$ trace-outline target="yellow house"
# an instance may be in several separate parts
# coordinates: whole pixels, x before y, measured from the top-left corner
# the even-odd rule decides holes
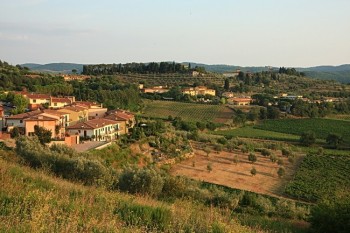
[[[50,103],[49,107],[54,109],[61,108],[62,108],[66,106],[70,105],[74,102],[74,98],[64,97],[65,98],[50,97]]]
[[[200,86],[196,87],[186,88],[182,89],[182,94],[187,94],[192,96],[201,95],[209,95],[214,96],[216,95],[216,91],[213,89],[208,89],[207,87],[203,86]]]
[[[88,121],[88,108],[80,106],[67,106],[63,108],[57,110],[58,112],[67,113],[69,114],[69,121],[68,125],[72,125],[78,122]]]

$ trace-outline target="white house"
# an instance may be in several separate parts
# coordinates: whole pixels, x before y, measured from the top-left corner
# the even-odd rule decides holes
[[[70,135],[78,135],[85,138],[90,138],[96,141],[110,141],[115,139],[118,138],[119,134],[119,123],[116,121],[108,119],[95,119],[87,121],[78,123],[67,127],[66,130]]]

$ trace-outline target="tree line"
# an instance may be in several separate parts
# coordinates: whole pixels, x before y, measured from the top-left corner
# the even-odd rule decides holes
[[[159,62],[161,63],[153,62],[148,63],[142,63],[110,64],[102,64],[88,65],[84,65],[82,74],[89,75],[112,75],[117,74],[138,73],[142,74],[155,73],[165,74],[170,73],[187,73],[191,71],[205,72],[205,68],[196,66],[192,69],[190,63],[187,67],[184,64],[172,62]]]

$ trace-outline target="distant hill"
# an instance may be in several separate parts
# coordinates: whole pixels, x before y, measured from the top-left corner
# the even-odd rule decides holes
[[[320,66],[305,68],[297,68],[297,70],[303,72],[308,76],[314,78],[329,80],[335,80],[342,83],[350,83],[350,64],[343,64],[345,65],[335,66]]]
[[[22,67],[27,67],[32,70],[37,71],[41,71],[59,73],[72,73],[72,69],[76,69],[78,73],[81,73],[83,69],[83,64],[69,63],[52,63],[41,65],[43,64],[28,63],[24,63],[26,64],[21,64]]]
[[[329,80],[333,80],[344,83],[350,83],[350,64],[345,64],[338,66],[319,66],[303,68],[296,68],[298,71],[303,72],[309,77],[314,78]],[[78,73],[81,73],[83,69],[83,64],[69,63],[53,63],[45,64],[28,63],[20,65],[32,69],[30,70],[39,71],[59,73],[71,73],[72,69],[76,69]],[[230,65],[220,64],[210,65],[201,63],[189,62],[181,62],[185,65],[191,64],[191,67],[199,66],[204,67],[207,71],[219,73],[232,72],[238,69],[244,72],[255,72],[268,71],[270,67],[266,66],[264,67],[260,66],[254,67],[255,66],[247,67]],[[278,67],[271,67],[274,69],[278,69]]]

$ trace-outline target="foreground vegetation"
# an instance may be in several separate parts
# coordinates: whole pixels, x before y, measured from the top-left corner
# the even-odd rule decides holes
[[[0,158],[0,183],[2,188],[0,192],[0,232],[147,232],[178,232],[182,231],[189,232],[254,232],[254,230],[242,226],[220,210],[202,205],[180,200],[170,204],[153,200],[146,197],[137,197],[116,192],[110,192],[102,188],[88,187],[72,183],[47,175],[43,172],[31,170],[5,161]]]

